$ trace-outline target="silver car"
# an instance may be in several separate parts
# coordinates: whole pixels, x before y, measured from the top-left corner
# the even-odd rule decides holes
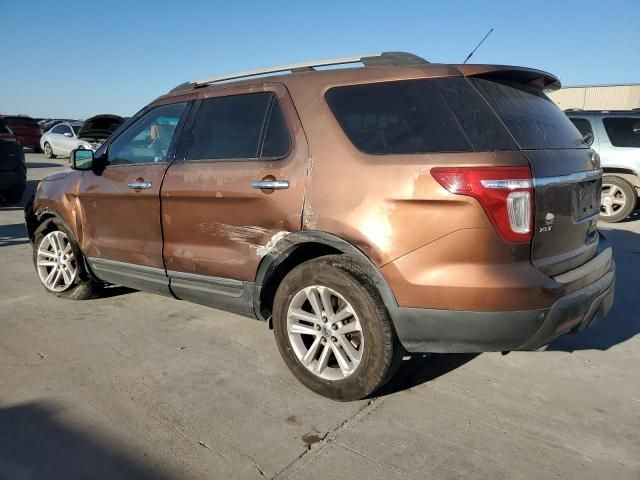
[[[618,222],[626,218],[636,210],[640,188],[640,111],[636,109],[631,111],[584,111],[578,110],[566,111],[567,115],[595,151],[599,153],[604,174],[600,218],[605,221],[612,222]]]
[[[43,134],[40,141],[40,145],[45,154],[46,158],[54,158],[57,156],[69,156],[72,150],[77,149],[86,149],[95,150],[99,145],[94,146],[89,142],[78,137],[78,134],[83,124],[80,122],[63,122],[58,124]]]

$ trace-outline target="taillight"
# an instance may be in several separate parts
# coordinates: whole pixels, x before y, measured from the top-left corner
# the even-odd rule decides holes
[[[506,242],[515,243],[526,243],[531,241],[534,205],[532,176],[529,167],[470,167],[440,168],[431,169],[432,176],[445,188],[452,193],[471,196],[479,201],[499,234]]]

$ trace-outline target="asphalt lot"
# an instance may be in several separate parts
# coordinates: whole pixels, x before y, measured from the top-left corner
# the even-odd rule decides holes
[[[47,294],[36,279],[20,207],[0,205],[0,479],[89,478],[93,479],[282,478],[365,479],[413,478],[640,479],[640,310],[637,290],[640,277],[640,220],[602,227],[614,246],[618,270],[616,306],[608,318],[587,332],[558,340],[545,351],[502,354],[417,356],[404,361],[396,381],[374,400],[340,404],[317,396],[298,384],[280,359],[272,333],[261,323],[207,308],[123,288],[110,288],[107,298],[83,302],[66,301]],[[31,190],[40,178],[66,166],[67,159],[47,160],[41,155],[27,154]]]

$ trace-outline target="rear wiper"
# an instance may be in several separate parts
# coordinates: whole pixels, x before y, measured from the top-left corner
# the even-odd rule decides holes
[[[591,145],[593,142],[593,134],[590,132],[585,132],[582,137],[581,141],[587,145],[587,146],[591,146]]]

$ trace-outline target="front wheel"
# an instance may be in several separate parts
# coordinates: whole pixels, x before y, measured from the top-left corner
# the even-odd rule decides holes
[[[44,144],[44,153],[46,158],[48,159],[52,159],[56,158],[56,156],[53,152],[53,150],[50,144],[48,142]]]
[[[86,270],[82,253],[70,233],[62,223],[56,220],[50,220],[39,226],[34,233],[34,245],[33,258],[38,276],[46,291],[54,295],[65,298],[79,300],[94,298],[98,295],[102,287],[101,283],[95,281]]]
[[[300,382],[320,395],[336,400],[345,401],[361,399],[370,395],[388,381],[395,372],[401,360],[403,350],[397,338],[392,323],[377,291],[363,272],[345,256],[333,255],[305,262],[293,269],[282,281],[275,295],[273,313],[275,338],[280,352],[287,366]]]
[[[602,182],[602,191],[600,219],[607,222],[616,223],[626,218],[635,210],[637,202],[637,194],[635,189],[629,182],[622,178],[610,175],[604,175]]]

